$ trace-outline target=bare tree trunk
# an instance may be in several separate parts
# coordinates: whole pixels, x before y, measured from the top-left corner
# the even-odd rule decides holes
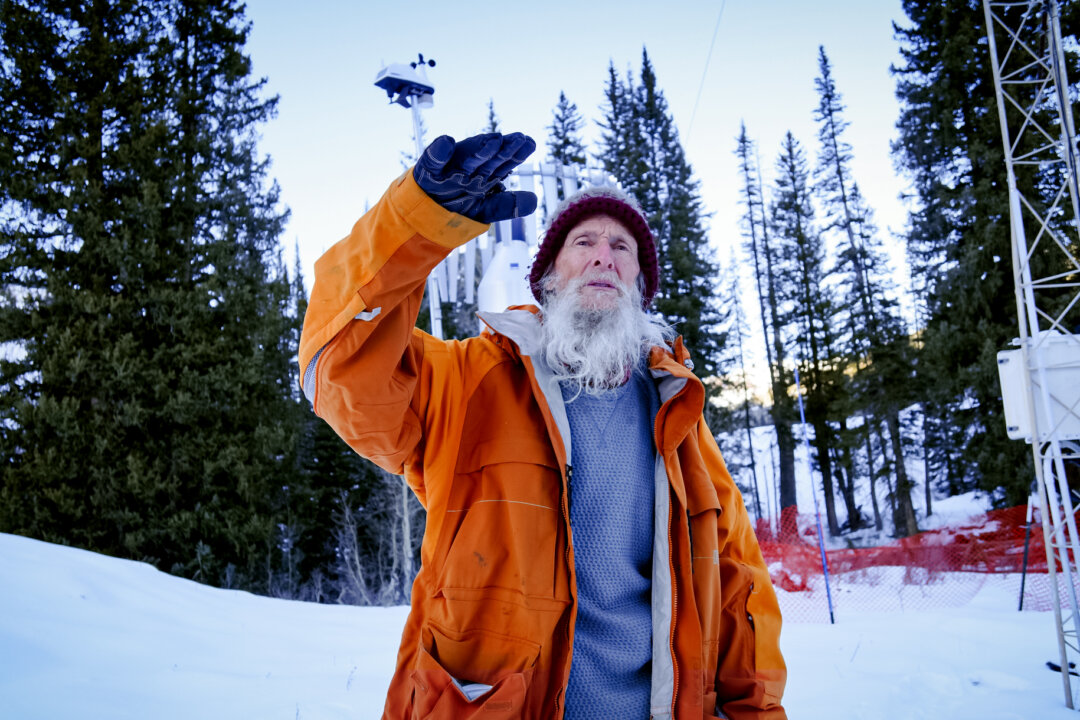
[[[928,426],[925,405],[921,408],[922,418],[922,443],[923,457],[924,479],[925,495],[926,517],[932,516],[932,486],[929,457],[929,453],[927,447],[927,432]]]
[[[856,530],[862,528],[862,520],[861,513],[856,503],[855,494],[855,474],[853,456],[850,445],[852,437],[852,433],[848,427],[848,421],[846,417],[841,421],[841,435],[843,439],[838,454],[838,464],[841,468],[842,475],[846,475],[846,481],[840,480],[840,488],[848,516],[849,530]]]
[[[401,526],[397,513],[400,509],[395,497],[389,504],[389,517],[386,522],[389,532],[388,554],[380,551],[380,555],[389,554],[391,565],[389,571],[384,577],[381,587],[379,588],[380,604],[385,605],[394,604],[398,598],[398,589],[401,585],[402,573],[401,569],[402,553],[400,552],[399,533]],[[384,490],[388,491],[397,481],[398,477],[382,471]]]
[[[874,427],[874,432],[877,437],[878,443],[887,467],[891,469],[885,476],[888,488],[888,497],[890,505],[890,509],[894,525],[894,536],[901,537],[903,532],[901,525],[901,521],[897,495],[892,480],[892,476],[895,471],[895,466],[893,460],[889,455],[889,449],[885,439],[881,432],[880,424],[875,418]]]
[[[827,521],[830,537],[837,537],[840,533],[836,512],[835,497],[832,474],[832,467],[830,453],[830,444],[828,440],[829,428],[823,417],[819,417],[813,422],[815,435],[814,445],[817,452],[819,469],[822,479],[824,500],[826,508]]]
[[[335,529],[335,541],[338,551],[338,594],[337,601],[370,606],[376,604],[376,600],[371,594],[369,584],[365,574],[364,561],[360,549],[355,513],[349,505],[348,492],[342,491],[340,495],[341,511]]]
[[[896,478],[896,505],[898,513],[896,533],[907,538],[919,532],[916,517],[911,498],[912,485],[907,474],[899,425],[899,419],[897,413],[889,413],[886,418],[886,424],[893,449]]]
[[[401,567],[402,575],[400,587],[401,596],[408,601],[412,582],[415,577],[413,555],[410,499],[411,491],[404,476],[397,476],[400,492],[400,500],[401,540],[400,549],[402,561]]]
[[[766,501],[767,499],[769,518],[775,518],[779,521],[779,472],[777,462],[777,446],[774,438],[770,438],[768,454],[770,475],[767,490]],[[779,525],[774,529],[770,521],[770,529],[778,533]]]
[[[792,540],[798,537],[797,521],[797,497],[795,484],[794,437],[790,425],[785,422],[775,422],[779,455],[779,481],[780,525],[779,532],[782,539]]]
[[[748,443],[753,484],[753,489],[754,503],[756,514],[756,520],[763,518],[758,479],[756,457],[754,451],[752,428],[750,418],[748,401],[744,403],[744,417],[745,427]]]
[[[864,416],[864,424],[863,426],[868,465],[872,505],[874,516],[875,529],[880,532],[883,528],[883,521],[876,493],[876,473],[874,460],[873,443],[870,427],[871,418]]]

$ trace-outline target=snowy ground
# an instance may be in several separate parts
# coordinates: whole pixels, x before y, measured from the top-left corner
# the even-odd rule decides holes
[[[245,718],[296,720],[378,717],[394,662],[406,608],[374,609],[295,603],[210,588],[157,572],[148,566],[0,533],[0,717],[4,720],[77,719],[142,720]],[[961,608],[879,613],[849,610],[840,614],[838,625],[787,623],[782,638],[790,676],[785,704],[793,720],[1015,720],[1052,720],[1078,717],[1064,707],[1060,675],[1046,670],[1044,662],[1057,656],[1052,614],[1016,611],[1016,596],[999,583],[984,583],[970,602]]]

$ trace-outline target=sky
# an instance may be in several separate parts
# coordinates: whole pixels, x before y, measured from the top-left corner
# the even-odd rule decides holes
[[[656,3],[635,0],[583,2],[513,3],[415,1],[410,3],[322,1],[302,5],[282,0],[251,0],[247,14],[253,25],[248,47],[256,76],[268,78],[268,92],[280,96],[278,116],[262,128],[261,151],[273,159],[271,171],[292,214],[282,239],[290,253],[297,242],[306,283],[310,286],[315,258],[341,238],[402,170],[402,151],[414,151],[410,112],[390,101],[372,82],[383,64],[415,61],[418,52],[437,62],[427,75],[435,87],[434,106],[423,113],[429,141],[441,133],[462,139],[483,129],[491,100],[504,132],[523,131],[538,140],[534,161],[543,159],[552,111],[562,90],[586,118],[585,141],[594,152],[609,63],[621,73],[639,74],[643,49],[647,49],[697,179],[709,219],[710,241],[727,273],[734,249],[736,270],[748,279],[739,226],[737,163],[733,153],[741,121],[756,142],[768,186],[784,132],[792,131],[813,163],[817,150],[815,108],[818,45],[825,46],[850,124],[845,138],[854,148],[853,175],[876,214],[884,241],[893,246],[898,285],[905,285],[902,248],[891,233],[903,230],[905,180],[895,172],[889,151],[899,110],[889,69],[899,59],[891,22],[905,22],[898,0],[835,0],[824,2],[731,0]]]

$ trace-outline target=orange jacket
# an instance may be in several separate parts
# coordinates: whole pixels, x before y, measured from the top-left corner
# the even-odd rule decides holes
[[[427,511],[421,569],[412,588],[412,602],[383,716],[386,720],[488,718],[561,719],[573,643],[577,600],[566,486],[573,467],[569,428],[558,384],[538,354],[539,319],[529,308],[483,316],[490,328],[479,338],[444,342],[414,328],[427,275],[450,250],[485,231],[488,227],[447,211],[428,198],[407,171],[341,241],[319,258],[299,351],[304,390],[317,411],[353,449],[390,471],[403,475]],[[743,503],[702,416],[704,387],[685,366],[689,358],[680,338],[672,348],[653,348],[648,361],[663,403],[655,421],[657,499],[652,591],[653,625],[652,718],[714,718],[716,709],[732,720],[786,718],[780,703],[787,673],[778,646],[781,620],[774,592]],[[488,684],[494,688],[470,704],[452,680]]]

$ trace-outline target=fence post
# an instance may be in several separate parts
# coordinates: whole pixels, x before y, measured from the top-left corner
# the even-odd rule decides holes
[[[805,447],[807,471],[810,479],[815,508],[817,531],[821,560],[826,587],[830,624],[835,624],[833,604],[831,596],[830,580],[821,524],[819,504],[810,463],[810,451],[802,395],[797,362],[794,367],[796,389],[803,432],[803,438]]]

